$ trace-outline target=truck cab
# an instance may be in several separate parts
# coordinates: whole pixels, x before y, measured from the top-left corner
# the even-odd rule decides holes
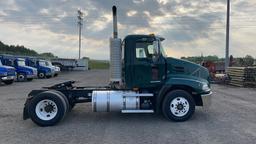
[[[54,76],[58,76],[58,75],[60,72],[60,67],[52,65],[52,62],[50,61],[46,61],[46,66],[51,67],[53,70],[54,68]]]
[[[14,82],[16,75],[15,68],[8,66],[4,66],[1,61],[1,58],[0,61],[0,82],[2,82],[6,84],[7,85],[12,84]]]
[[[170,57],[167,57],[161,43],[164,41],[164,38],[157,36],[153,35],[130,35],[125,38],[122,45],[123,51],[122,62],[123,64],[122,83],[125,84],[125,88],[132,89],[140,89],[141,91],[153,93],[157,96],[156,100],[159,104],[163,99],[164,95],[173,90],[182,90],[190,94],[194,100],[195,104],[198,106],[207,106],[208,98],[211,92],[209,81],[209,73],[207,69],[197,64],[187,61]],[[155,110],[159,110],[157,106]]]
[[[164,39],[164,38],[152,35],[129,35],[124,39],[123,44],[123,51],[124,53],[122,58],[123,64],[123,74],[122,79],[125,84],[127,88],[133,88],[148,89],[157,88],[161,87],[166,84],[177,85],[179,80],[179,85],[186,85],[192,87],[190,83],[181,83],[181,80],[189,80],[189,82],[197,80],[208,85],[209,73],[207,69],[197,64],[184,60],[173,58],[166,55],[161,43]]]
[[[38,77],[42,79],[43,78],[49,78],[53,76],[54,76],[54,68],[49,66],[47,66],[46,60],[38,59],[34,59],[26,58],[26,64],[37,69],[38,73]]]
[[[4,56],[3,60],[2,61],[4,65],[12,66],[16,69],[17,77],[17,81],[31,81],[35,78],[37,77],[37,69],[34,68],[26,65],[25,61],[26,60],[22,58],[18,58],[13,56]]]

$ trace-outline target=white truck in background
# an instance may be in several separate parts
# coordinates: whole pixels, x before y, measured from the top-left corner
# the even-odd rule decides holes
[[[53,58],[55,59],[51,59],[52,64],[55,66],[56,66],[60,67],[61,71],[66,70],[84,70],[84,71],[89,69],[88,62],[89,62],[89,58],[77,59],[60,58],[59,58]]]

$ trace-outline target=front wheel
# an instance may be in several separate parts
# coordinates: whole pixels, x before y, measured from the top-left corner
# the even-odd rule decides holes
[[[40,78],[41,79],[45,78],[45,74],[41,72],[38,74],[39,79]]]
[[[17,75],[17,81],[22,82],[26,80],[26,75],[22,73],[21,73]]]
[[[164,116],[169,120],[175,121],[179,122],[188,120],[193,114],[195,110],[195,104],[194,100],[191,95],[187,92],[183,90],[175,90],[168,93],[167,94],[164,99],[162,103],[162,111]]]
[[[65,101],[62,96],[57,93],[56,93],[49,91],[45,91],[47,92],[43,92],[33,98],[30,103],[28,107],[28,110],[30,117],[34,123],[35,122],[37,125],[42,126],[52,126],[56,124],[63,119],[67,111],[67,105]]]

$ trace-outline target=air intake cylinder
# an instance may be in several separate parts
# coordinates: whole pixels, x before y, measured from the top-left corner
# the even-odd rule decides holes
[[[121,51],[121,39],[118,38],[117,20],[117,16],[116,14],[117,10],[116,6],[114,6],[112,7],[113,17],[113,38],[110,38],[110,82],[121,82],[121,72],[122,68],[121,57],[122,52]]]

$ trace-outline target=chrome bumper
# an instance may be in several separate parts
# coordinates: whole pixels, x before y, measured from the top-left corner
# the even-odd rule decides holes
[[[10,80],[14,80],[15,76],[4,76],[6,77],[1,77],[1,80],[4,81]]]
[[[27,78],[36,78],[38,76],[36,75],[27,75]]]
[[[212,92],[211,90],[210,93],[206,94],[201,94],[202,101],[203,103],[203,107],[204,109],[208,109],[210,107],[211,103],[211,98],[213,93]]]

